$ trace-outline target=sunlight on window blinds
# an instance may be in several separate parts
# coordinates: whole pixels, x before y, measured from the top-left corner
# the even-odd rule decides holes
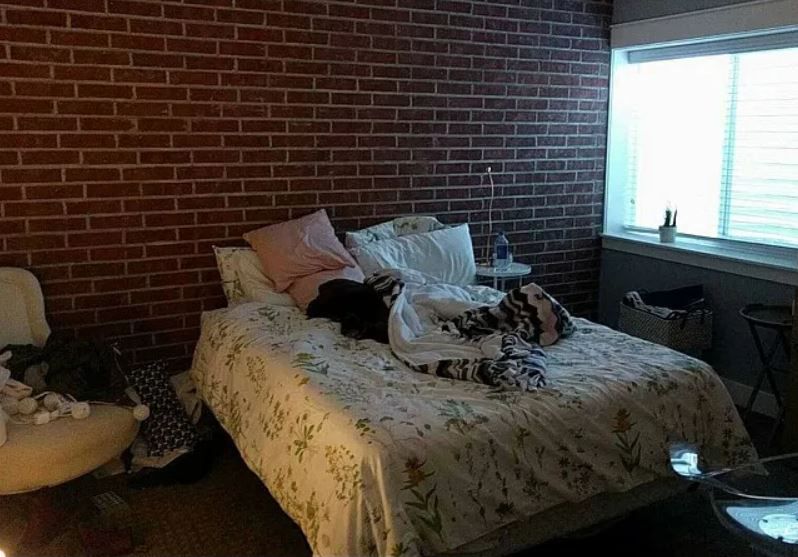
[[[780,245],[798,245],[798,48],[785,49],[641,62],[631,66],[632,105],[629,109],[626,226],[654,228],[660,225],[664,210],[668,204],[678,209],[678,229],[682,233]]]

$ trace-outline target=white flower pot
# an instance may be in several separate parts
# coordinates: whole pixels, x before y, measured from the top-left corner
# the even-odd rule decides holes
[[[668,227],[664,226],[660,226],[659,229],[660,243],[674,243],[675,241],[677,230],[675,226],[670,226]]]

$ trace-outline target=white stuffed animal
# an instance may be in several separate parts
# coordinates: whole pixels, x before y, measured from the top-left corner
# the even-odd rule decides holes
[[[10,380],[11,372],[4,365],[11,357],[11,352],[6,352],[0,355],[0,448],[7,440],[7,426],[8,416],[5,410],[5,397],[3,394],[6,384]]]
[[[10,416],[37,406],[36,402],[30,398],[32,391],[30,387],[18,381],[11,379],[11,371],[5,367],[5,363],[10,360],[12,353],[8,351],[0,354],[0,448],[4,445],[7,440],[7,426]]]

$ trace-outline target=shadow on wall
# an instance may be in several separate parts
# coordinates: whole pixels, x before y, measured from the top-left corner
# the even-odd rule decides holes
[[[737,312],[748,303],[779,304],[791,304],[793,297],[793,287],[757,279],[675,263],[658,259],[604,249],[602,255],[599,300],[599,322],[616,328],[619,311],[618,306],[626,291],[639,289],[654,290],[667,289],[699,283],[704,285],[706,297],[714,312],[714,327],[712,348],[707,355],[707,359],[723,377],[748,385],[752,384],[761,369],[761,365],[747,324]]]

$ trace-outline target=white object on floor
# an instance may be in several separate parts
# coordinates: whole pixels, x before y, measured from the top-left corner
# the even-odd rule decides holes
[[[25,415],[30,415],[34,413],[38,407],[38,403],[34,399],[30,397],[22,398],[18,403],[18,410],[20,414]]]
[[[188,371],[170,376],[170,382],[188,417],[191,422],[196,425],[201,417],[202,405],[201,401],[198,396],[196,386],[190,376]]]
[[[188,448],[180,448],[167,452],[163,455],[158,457],[149,455],[149,449],[146,441],[141,435],[134,440],[130,450],[132,456],[131,463],[131,472],[135,473],[144,468],[163,468],[180,456],[189,452]]]
[[[478,265],[476,268],[476,277],[493,278],[493,287],[503,291],[505,288],[505,280],[513,278],[521,278],[530,274],[532,270],[530,265],[513,261],[508,267],[502,268],[498,268],[486,265]]]
[[[137,421],[142,422],[147,419],[150,415],[150,410],[148,406],[141,404],[137,404],[133,409],[133,416]]]

